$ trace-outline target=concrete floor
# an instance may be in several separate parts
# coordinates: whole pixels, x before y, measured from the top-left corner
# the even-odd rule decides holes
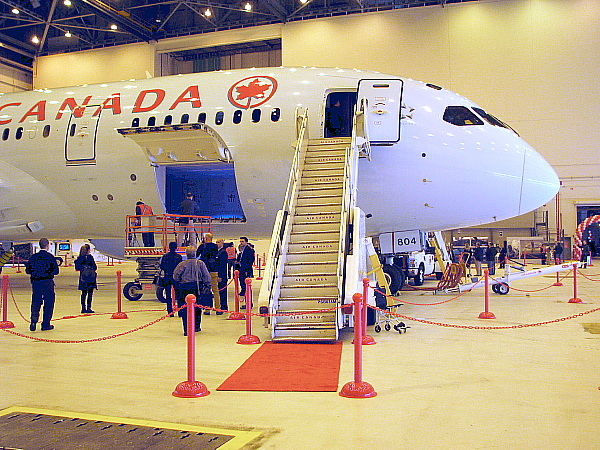
[[[56,343],[35,341],[0,331],[0,409],[16,406],[262,432],[262,437],[246,448],[277,449],[557,449],[600,450],[600,335],[584,331],[583,323],[600,323],[600,311],[571,319],[535,327],[481,330],[440,326],[405,320],[411,328],[404,334],[370,331],[378,343],[364,348],[364,379],[373,385],[379,395],[369,399],[347,399],[335,393],[223,392],[215,390],[258,347],[235,344],[244,330],[243,322],[225,320],[226,316],[203,316],[202,332],[197,337],[197,377],[212,393],[204,398],[182,399],[170,395],[177,384],[186,379],[186,344],[179,319],[169,318],[135,332],[114,339],[85,343]],[[529,293],[513,290],[506,296],[491,294],[490,310],[498,317],[494,320],[477,319],[484,306],[482,288],[447,303],[435,306],[402,305],[399,312],[412,317],[461,326],[511,326],[549,321],[598,308],[598,283],[579,278],[579,294],[584,304],[568,304],[572,294],[572,277],[564,280],[565,286]],[[100,290],[96,293],[93,307],[98,315],[54,320],[55,330],[31,332],[9,297],[8,318],[17,325],[13,330],[27,336],[60,340],[83,340],[109,336],[139,327],[162,316],[162,305],[151,299],[125,303],[128,320],[112,320],[109,315],[116,310],[115,270],[122,270],[124,282],[133,279],[136,267],[130,263],[108,268],[104,262],[99,269]],[[71,266],[58,275],[55,319],[80,313],[77,275]],[[6,268],[16,301],[25,318],[29,318],[30,292],[28,276]],[[351,333],[344,330],[340,388],[353,377]],[[439,302],[454,296],[404,292],[400,299],[417,303]],[[542,275],[513,285],[521,289],[538,289],[550,285],[556,278]],[[254,319],[254,333],[264,341],[269,339],[269,331],[262,327],[262,318]],[[584,269],[584,273],[600,280],[600,266]]]

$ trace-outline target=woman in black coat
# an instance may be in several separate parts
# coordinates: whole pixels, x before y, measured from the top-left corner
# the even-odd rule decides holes
[[[79,271],[79,282],[78,289],[82,291],[81,298],[81,313],[95,313],[91,308],[93,291],[97,286],[96,277],[97,279],[97,266],[93,257],[90,253],[90,244],[84,244],[81,248],[78,258],[74,262],[76,271]],[[87,298],[87,305],[86,302],[86,296]]]

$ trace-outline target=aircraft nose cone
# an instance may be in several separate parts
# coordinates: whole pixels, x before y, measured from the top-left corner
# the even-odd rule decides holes
[[[554,170],[541,155],[531,148],[527,148],[523,176],[519,214],[523,214],[539,207],[546,203],[554,197],[558,191],[560,184],[559,179]]]

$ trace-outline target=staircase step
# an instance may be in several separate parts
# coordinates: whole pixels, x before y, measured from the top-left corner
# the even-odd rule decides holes
[[[321,205],[317,204],[304,205],[296,206],[294,215],[319,214],[332,214],[341,213],[342,205],[339,203],[335,203],[331,204],[325,204]]]
[[[309,177],[319,177],[344,176],[344,167],[342,164],[341,166],[329,168],[330,167],[309,166],[305,166],[302,172],[302,178]]]
[[[319,241],[339,241],[339,227],[336,227],[336,229],[330,230],[312,230],[309,232],[296,232],[292,231],[290,238],[290,243],[312,242]]]
[[[329,261],[333,258],[338,258],[337,251],[331,252],[333,251],[312,252],[303,252],[287,253],[286,258],[286,264],[295,263],[303,263],[316,262]]]
[[[298,253],[303,252],[337,252],[339,248],[339,240],[331,240],[329,241],[316,241],[310,242],[290,243],[288,246],[288,254]]]
[[[310,206],[316,204],[336,204],[341,205],[342,201],[341,195],[314,195],[310,196],[305,196],[297,198],[297,206]]]
[[[326,261],[317,261],[299,262],[291,263],[287,260],[284,267],[284,275],[292,274],[315,273],[337,273],[337,266],[338,262],[334,260],[330,260]]]
[[[292,226],[292,233],[304,232],[323,231],[335,231],[339,232],[340,224],[338,220],[338,222],[332,221],[324,221],[326,222],[314,223],[302,223],[296,224],[295,222]]]
[[[280,288],[280,297],[330,297],[339,295],[337,285],[323,285],[301,286],[282,286]]]
[[[333,155],[327,152],[323,155],[315,155],[315,152],[312,152],[309,157],[308,154],[305,159],[305,166],[308,164],[323,164],[340,163],[345,165],[346,161],[345,155]]]
[[[309,148],[317,146],[332,146],[345,147],[351,143],[351,137],[338,137],[334,138],[323,138],[309,139],[308,144]]]
[[[299,314],[293,314],[281,316],[277,316],[275,319],[275,328],[281,328],[287,326],[300,326],[327,325],[331,324],[335,325],[336,317],[336,310],[324,312],[311,312],[311,310],[302,311],[293,311]]]
[[[293,327],[287,326],[280,328],[275,327],[274,330],[272,340],[275,341],[304,341],[308,342],[319,341],[327,342],[337,340],[337,327],[334,323],[333,325],[324,327],[317,328],[313,326],[301,327]]]
[[[316,285],[328,285],[332,286],[336,285],[338,277],[337,276],[337,269],[336,272],[327,274],[328,273],[314,273],[292,274],[284,274],[282,278],[282,286],[305,286],[312,287]]]
[[[298,191],[298,198],[316,197],[323,196],[328,196],[340,198],[340,200],[343,195],[343,187],[316,186],[306,187]]]
[[[326,175],[322,176],[302,176],[301,181],[301,189],[306,187],[313,186],[328,185],[332,187],[343,187],[343,183],[344,179],[343,175],[333,175],[329,176]]]
[[[277,311],[284,312],[299,310],[310,310],[327,309],[335,307],[339,301],[338,297],[332,296],[328,297],[280,297],[278,301],[279,305]]]

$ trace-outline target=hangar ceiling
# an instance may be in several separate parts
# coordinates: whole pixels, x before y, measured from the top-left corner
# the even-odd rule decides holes
[[[195,0],[0,0],[0,61],[24,69],[31,67],[36,56],[75,51],[139,42],[156,41],[167,38],[262,25],[387,10],[437,5],[442,7],[446,4],[477,0],[290,0],[235,0],[231,1]]]

